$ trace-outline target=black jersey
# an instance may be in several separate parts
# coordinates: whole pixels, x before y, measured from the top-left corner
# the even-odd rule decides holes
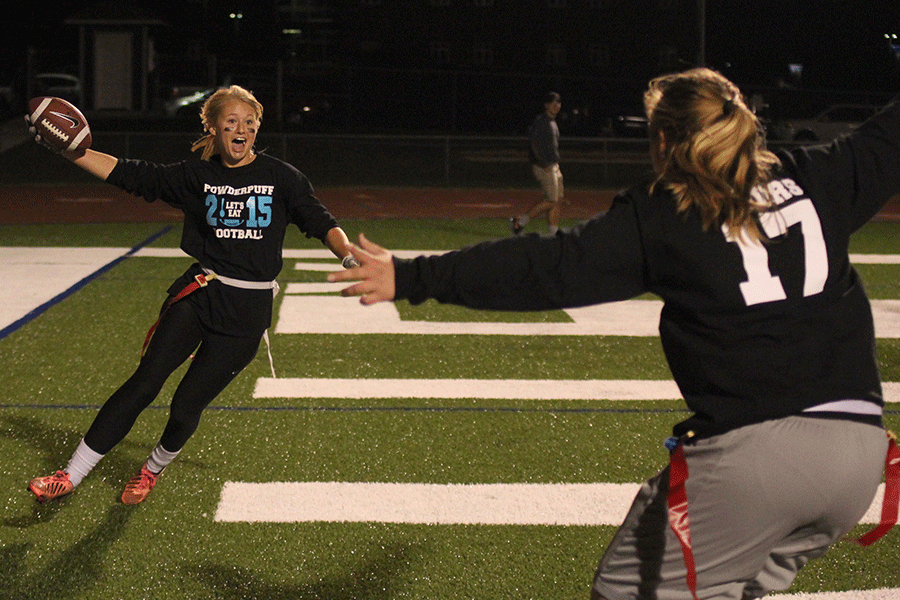
[[[627,299],[650,291],[664,300],[659,328],[661,342],[674,378],[694,415],[675,429],[677,435],[689,429],[706,436],[752,423],[799,413],[807,408],[836,400],[855,399],[883,405],[875,352],[874,328],[869,301],[848,256],[849,237],[900,190],[900,101],[895,101],[851,135],[827,145],[779,153],[782,164],[767,187],[775,208],[758,216],[765,240],[733,239],[720,227],[704,229],[695,211],[677,212],[674,198],[664,190],[650,196],[647,184],[619,193],[609,211],[555,237],[526,236],[493,241],[443,255],[406,260],[396,259],[396,296],[417,303],[429,298],[476,308],[503,310],[537,310],[573,307]]]
[[[290,164],[260,153],[254,161],[245,166],[230,168],[223,165],[217,155],[208,161],[193,159],[167,165],[160,165],[142,161],[121,159],[106,181],[150,202],[160,199],[185,213],[180,248],[199,261],[169,288],[170,295],[179,292],[204,267],[226,277],[248,281],[273,281],[282,268],[282,248],[287,227],[293,223],[308,236],[325,241],[328,231],[339,225],[317,198],[308,179]],[[204,303],[202,312],[208,327],[221,333],[236,335],[258,335],[271,324],[272,294],[271,290],[248,290],[225,285],[210,285],[207,294],[192,294],[190,301]]]

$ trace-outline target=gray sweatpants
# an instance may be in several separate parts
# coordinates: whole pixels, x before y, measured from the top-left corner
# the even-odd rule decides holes
[[[888,440],[882,428],[850,421],[802,417],[788,417],[745,427],[685,446],[689,477],[686,483],[691,538],[696,565],[698,598],[739,600],[789,588],[798,571],[810,560],[822,556],[830,545],[850,531],[868,509],[881,482]],[[594,590],[609,600],[691,600],[686,581],[686,569],[680,543],[668,525],[667,504],[669,467],[643,484],[629,512],[602,559],[595,577]]]

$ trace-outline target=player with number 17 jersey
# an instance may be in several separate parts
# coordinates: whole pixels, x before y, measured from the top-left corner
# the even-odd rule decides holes
[[[675,427],[676,436],[691,430],[699,438],[851,399],[871,404],[872,408],[840,416],[880,425],[883,400],[875,356],[871,310],[863,286],[848,257],[850,235],[875,215],[900,185],[900,102],[895,101],[851,136],[826,145],[778,153],[781,164],[766,186],[754,192],[770,199],[772,207],[758,216],[762,239],[730,235],[727,228],[704,227],[696,210],[679,212],[671,194],[661,186],[651,195],[649,185],[639,185],[618,194],[608,212],[555,237],[525,236],[512,249],[508,240],[486,243],[439,257],[422,257],[409,261],[395,259],[397,296],[417,303],[427,298],[484,309],[533,310],[582,306],[631,298],[650,291],[665,301],[658,330],[671,371],[693,415]]]

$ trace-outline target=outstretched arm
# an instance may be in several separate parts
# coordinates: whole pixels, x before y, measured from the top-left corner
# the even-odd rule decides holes
[[[439,302],[486,310],[529,311],[569,308],[627,299],[648,291],[643,242],[637,224],[635,211],[628,196],[621,196],[607,212],[555,236],[519,236],[485,241],[462,249],[434,255],[422,255],[409,260],[395,258],[390,252],[360,236],[360,247],[351,246],[350,250],[361,266],[328,276],[330,282],[359,281],[342,291],[343,296],[360,296],[362,305],[404,298],[414,305],[431,298]]]
[[[369,241],[364,235],[360,233],[358,246],[351,244],[348,247],[353,257],[359,262],[360,266],[347,269],[343,271],[330,273],[328,281],[333,282],[360,281],[342,290],[342,296],[360,296],[360,302],[365,305],[370,305],[378,302],[394,300],[395,294],[395,274],[392,254],[382,247]]]
[[[100,179],[105,181],[118,163],[118,159],[113,156],[89,149],[65,150],[47,141],[32,122],[30,115],[26,114],[25,119],[36,142],[44,146],[54,153],[61,155],[81,168]]]
[[[64,151],[61,154],[76,165],[100,179],[105,181],[118,162],[116,157],[89,149],[86,150]]]
[[[328,232],[324,241],[326,246],[331,250],[333,254],[342,260],[342,264],[346,269],[358,265],[358,263],[353,257],[350,250],[352,245],[343,229],[339,227],[333,227]]]

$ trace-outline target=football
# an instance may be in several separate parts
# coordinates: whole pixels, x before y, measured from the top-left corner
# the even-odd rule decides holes
[[[61,150],[69,150],[86,149],[91,146],[92,138],[89,124],[79,109],[68,101],[55,97],[37,97],[30,100],[28,105],[30,122],[37,132],[46,143]]]

